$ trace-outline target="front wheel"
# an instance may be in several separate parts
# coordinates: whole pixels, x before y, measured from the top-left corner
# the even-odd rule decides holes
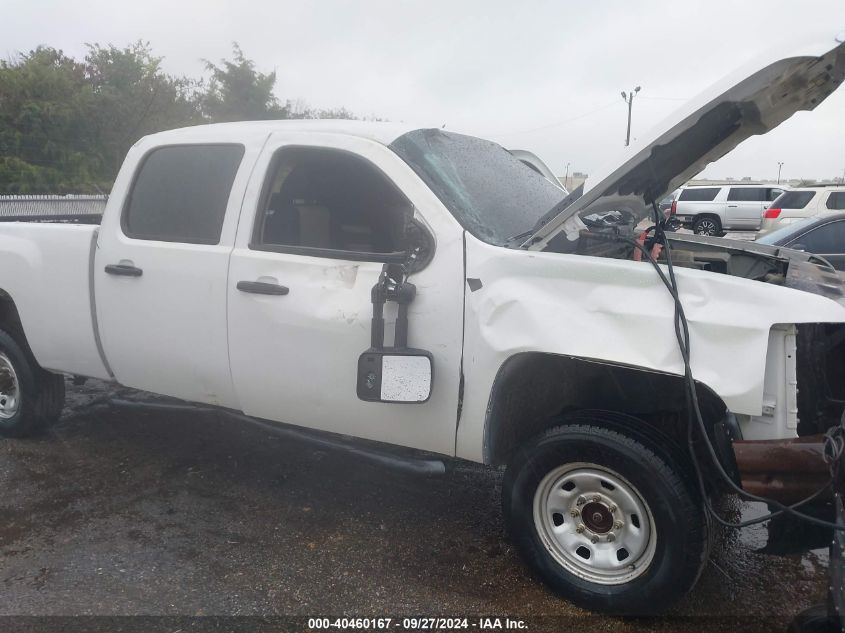
[[[703,567],[707,550],[707,531],[703,509],[669,461],[635,439],[600,426],[578,424],[550,429],[521,448],[508,466],[503,487],[503,505],[511,537],[528,562],[554,591],[581,607],[595,611],[617,614],[647,614],[662,611],[684,595],[695,583]]]

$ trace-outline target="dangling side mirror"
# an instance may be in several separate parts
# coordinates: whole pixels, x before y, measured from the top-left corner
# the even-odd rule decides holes
[[[378,281],[372,289],[371,294],[373,313],[371,332],[371,347],[358,358],[357,394],[360,399],[372,402],[405,403],[424,403],[430,398],[433,380],[433,355],[427,351],[408,347],[408,308],[416,296],[416,287],[406,280],[411,267],[410,262],[403,265],[385,264]],[[384,347],[384,326],[383,307],[388,300],[398,304],[393,347]]]
[[[407,348],[403,349],[386,348],[368,350],[359,357],[358,366],[357,394],[360,399],[373,402],[414,403],[424,403],[430,398],[433,376],[433,357],[428,351]]]

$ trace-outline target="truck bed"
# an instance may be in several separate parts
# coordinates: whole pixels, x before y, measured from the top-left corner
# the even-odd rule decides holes
[[[93,225],[28,222],[2,222],[0,226],[0,286],[15,304],[33,353],[40,365],[46,369],[108,379],[110,375],[103,361],[97,341],[91,265],[99,227]]]

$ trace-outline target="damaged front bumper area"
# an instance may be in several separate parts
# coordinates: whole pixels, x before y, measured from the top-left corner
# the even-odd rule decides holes
[[[845,410],[845,324],[810,324],[775,326],[770,333],[761,416],[737,415],[740,438],[732,443],[741,486],[749,493],[788,504],[796,503],[826,486],[830,477],[829,465],[824,461],[824,432],[840,424]],[[822,498],[829,499],[832,493],[829,489]]]

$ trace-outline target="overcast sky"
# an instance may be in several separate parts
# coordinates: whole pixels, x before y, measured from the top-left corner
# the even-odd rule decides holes
[[[236,40],[261,71],[277,70],[277,97],[305,101],[313,107],[346,107],[357,113],[483,135],[511,148],[534,150],[561,176],[570,162],[570,171],[594,172],[624,144],[626,111],[620,92],[641,84],[642,90],[634,101],[633,138],[654,125],[687,99],[766,48],[784,48],[805,34],[828,28],[831,38],[845,30],[844,0],[729,0],[620,1],[340,0],[171,0],[62,2],[55,0],[1,0],[0,53],[10,56],[45,43],[82,58],[86,42],[126,44],[139,39],[148,40],[170,74],[203,75],[202,58],[217,60],[231,55],[231,42]],[[775,178],[778,161],[784,161],[783,178],[841,176],[845,167],[845,86],[811,113],[801,112],[769,134],[749,140],[703,172],[705,177]]]

